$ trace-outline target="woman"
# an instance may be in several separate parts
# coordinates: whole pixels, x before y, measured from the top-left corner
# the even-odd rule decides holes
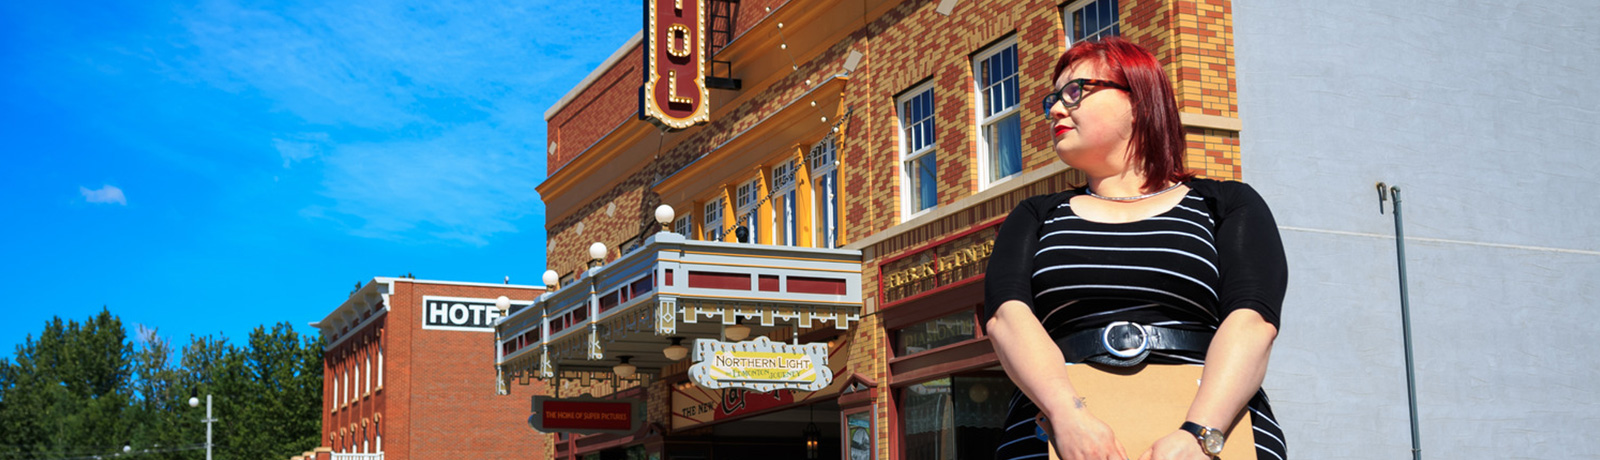
[[[1062,460],[1207,459],[1212,455],[1203,444],[1225,431],[1242,411],[1250,411],[1257,459],[1286,459],[1284,438],[1260,389],[1277,326],[1287,275],[1282,247],[1271,213],[1257,193],[1242,183],[1197,179],[1182,166],[1186,144],[1170,82],[1151,53],[1118,37],[1074,45],[1057,63],[1052,94],[1045,97],[1056,153],[1065,163],[1089,176],[1085,187],[1024,200],[1010,215],[1000,230],[987,272],[985,326],[1003,366],[1020,391],[1013,399],[996,459],[1044,458],[1050,442]],[[1184,420],[1161,420],[1173,430],[1143,452],[1125,452],[1109,426],[1094,416],[1070,382],[1063,362],[1120,366],[1202,364],[1201,383]]]

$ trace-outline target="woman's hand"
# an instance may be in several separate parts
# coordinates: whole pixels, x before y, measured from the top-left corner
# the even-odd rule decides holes
[[[1036,420],[1050,436],[1050,443],[1055,449],[1058,458],[1062,460],[1127,460],[1126,450],[1116,439],[1111,427],[1082,408],[1068,411],[1066,415],[1057,419],[1058,423],[1054,423],[1042,416]]]
[[[1182,430],[1175,431],[1157,440],[1150,448],[1140,456],[1138,460],[1211,460],[1211,457],[1207,456],[1201,448],[1198,441],[1192,433]]]

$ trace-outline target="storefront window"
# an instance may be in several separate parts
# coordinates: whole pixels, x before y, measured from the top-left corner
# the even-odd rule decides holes
[[[876,451],[875,434],[873,428],[873,412],[869,406],[865,410],[844,414],[844,460],[874,460]]]
[[[972,311],[963,310],[955,314],[916,324],[897,331],[897,356],[905,356],[974,338],[976,337],[975,317]]]
[[[1002,432],[1008,400],[1015,387],[1004,376],[974,375],[959,375],[912,385],[901,391],[905,439],[905,460],[946,460],[980,458],[992,458]]]

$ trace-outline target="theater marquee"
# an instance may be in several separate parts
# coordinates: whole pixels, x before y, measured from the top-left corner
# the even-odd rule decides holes
[[[705,77],[706,47],[705,0],[646,0],[647,35],[645,51],[645,85],[641,88],[640,117],[670,129],[682,129],[709,121],[709,100]]]
[[[741,388],[762,392],[784,389],[816,391],[828,386],[833,380],[833,371],[828,367],[829,343],[817,343],[792,345],[771,341],[765,337],[758,337],[754,340],[742,342],[722,342],[711,340],[696,340],[693,352],[694,365],[689,369],[689,377],[702,387],[714,389]]]

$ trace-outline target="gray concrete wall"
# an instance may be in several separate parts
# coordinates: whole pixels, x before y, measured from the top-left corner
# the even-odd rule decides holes
[[[1236,1],[1233,6],[1244,175],[1272,204],[1282,230],[1292,270],[1284,321],[1266,383],[1296,459],[1406,459],[1411,455],[1392,213],[1380,214],[1374,183],[1382,181],[1402,188],[1424,459],[1600,458],[1600,305],[1600,107],[1600,4],[1586,0],[1516,1]]]

